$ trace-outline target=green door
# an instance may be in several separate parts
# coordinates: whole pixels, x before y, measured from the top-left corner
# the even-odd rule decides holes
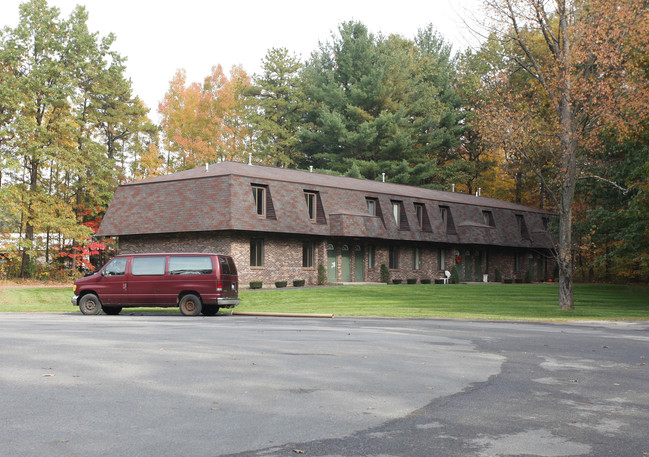
[[[351,251],[349,245],[345,244],[341,248],[341,282],[351,282]]]
[[[355,264],[354,273],[354,278],[355,282],[363,282],[364,280],[365,263],[364,262],[365,258],[364,257],[364,251],[363,246],[359,245],[354,245],[354,266]]]
[[[475,262],[475,281],[478,282],[482,282],[483,278],[482,277],[482,252],[480,251],[476,251]]]
[[[337,256],[335,246],[330,243],[327,246],[327,268],[328,282],[337,282]]]

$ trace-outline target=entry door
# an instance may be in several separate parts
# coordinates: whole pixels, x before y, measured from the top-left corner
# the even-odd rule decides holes
[[[354,250],[354,262],[355,266],[354,273],[355,271],[354,278],[355,282],[364,282],[364,274],[365,268],[364,259],[365,261],[364,255],[364,251],[363,246],[359,245],[355,245]]]
[[[464,280],[468,282],[471,281],[472,275],[472,269],[473,264],[471,255],[470,251],[466,250],[465,254],[463,259],[465,268],[464,276]]]
[[[341,246],[341,282],[351,282],[351,251],[349,245],[345,244]]]
[[[327,266],[328,282],[337,282],[337,256],[335,246],[330,243],[327,246],[327,259],[328,261]]]
[[[482,280],[482,252],[480,251],[476,251],[475,264],[475,281],[477,282],[481,282]]]

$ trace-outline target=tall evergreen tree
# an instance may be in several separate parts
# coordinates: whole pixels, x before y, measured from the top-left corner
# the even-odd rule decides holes
[[[309,105],[304,93],[301,75],[303,65],[299,59],[285,48],[273,48],[268,51],[262,62],[262,74],[254,76],[252,84],[246,94],[249,101],[249,120],[253,134],[253,140],[255,144],[254,153],[262,163],[277,166],[294,167],[302,158],[299,142],[299,133],[304,125],[304,117]]]

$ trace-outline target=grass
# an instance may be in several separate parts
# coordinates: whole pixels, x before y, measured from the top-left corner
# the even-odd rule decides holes
[[[246,290],[240,292],[241,303],[237,310],[259,312],[329,313],[341,316],[385,316],[400,317],[562,321],[571,320],[649,320],[649,287],[638,286],[575,284],[575,311],[562,311],[558,309],[558,289],[556,284],[492,284],[359,286]],[[0,289],[0,312],[79,312],[70,303],[72,287],[25,287]],[[177,308],[160,309],[145,308],[129,310],[139,312],[166,311],[178,313]]]

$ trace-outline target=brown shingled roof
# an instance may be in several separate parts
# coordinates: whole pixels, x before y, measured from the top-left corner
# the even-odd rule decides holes
[[[478,197],[462,193],[444,191],[400,184],[347,177],[293,169],[279,168],[260,165],[253,165],[237,162],[223,162],[216,164],[212,164],[163,176],[151,178],[124,184],[124,186],[132,186],[163,182],[170,182],[199,179],[220,176],[235,175],[253,178],[320,186],[398,196],[426,199],[449,203],[459,203],[480,206],[525,211],[532,211],[549,214],[549,212],[489,197]]]
[[[232,162],[225,162],[126,184],[117,189],[98,232],[98,236],[142,235],[160,233],[227,231],[260,232],[323,236],[345,236],[408,241],[535,247],[550,247],[549,238],[539,235],[533,239],[521,237],[517,232],[516,214],[524,214],[532,232],[544,232],[542,219],[551,213],[494,199],[390,183]],[[276,217],[260,218],[256,213],[251,188],[255,184],[268,186]],[[304,196],[305,191],[319,193],[324,219],[314,222],[308,218]],[[409,226],[406,231],[391,218],[391,204],[400,200]],[[442,226],[439,205],[449,206],[456,230],[448,231]],[[415,204],[425,204],[428,220],[426,229],[416,228]],[[383,218],[367,214],[366,198],[374,198],[382,209]],[[497,227],[484,225],[483,210],[493,211]]]

